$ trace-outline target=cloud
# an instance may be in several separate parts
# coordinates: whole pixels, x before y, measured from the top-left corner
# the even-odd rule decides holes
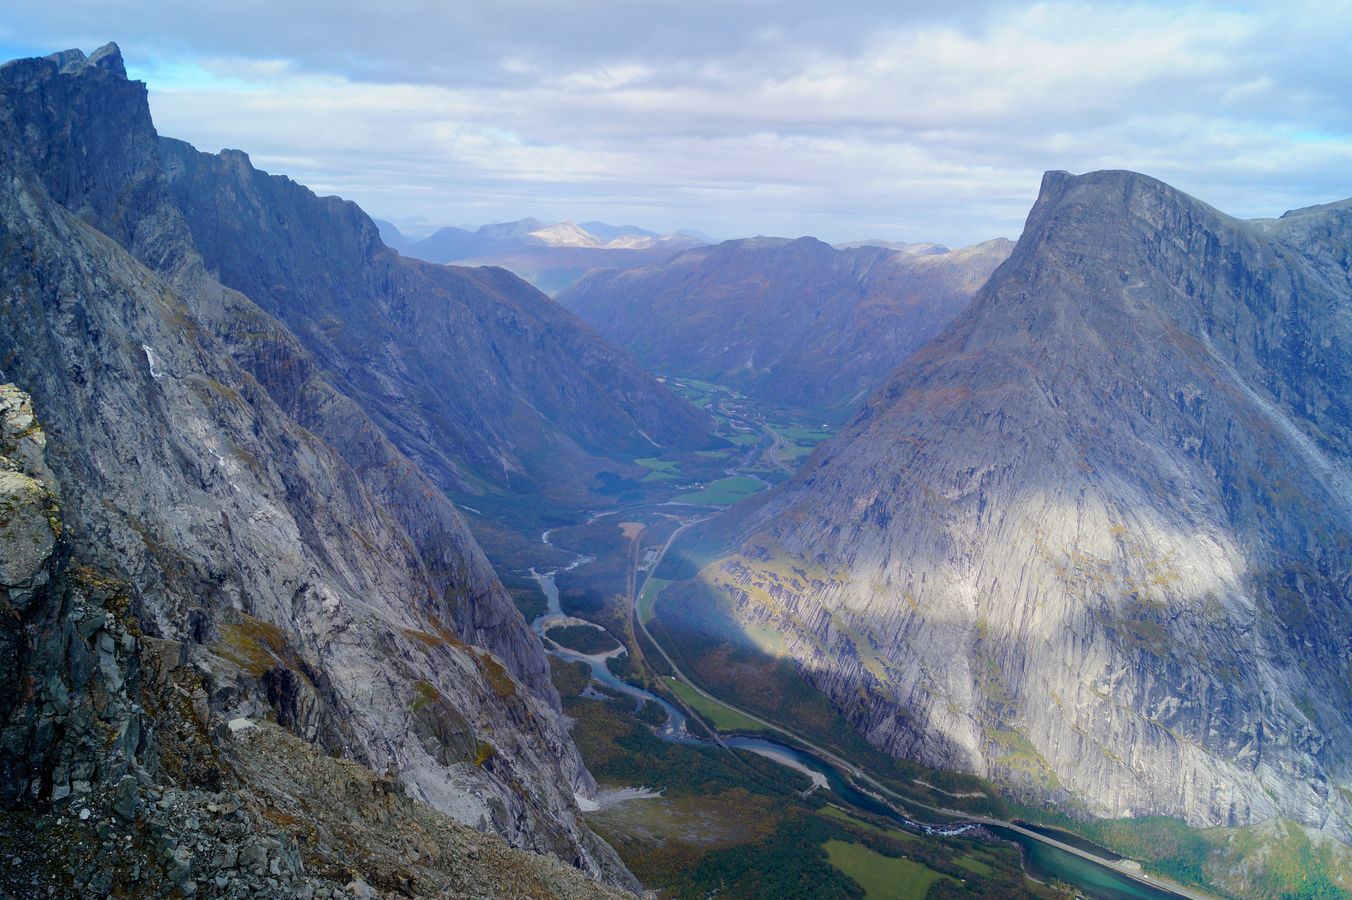
[[[867,235],[958,243],[1018,232],[1044,169],[1131,168],[1146,171],[1237,215],[1262,215],[1351,195],[1352,77],[1342,57],[1352,40],[1352,16],[1320,4],[1164,4],[1101,2],[910,4],[688,3],[660,8],[634,3],[435,3],[235,4],[209,12],[140,0],[111,9],[77,0],[56,12],[29,10],[16,14],[3,40],[45,41],[35,51],[118,38],[134,74],[147,79],[159,129],[209,149],[242,146],[259,164],[356,200],[374,213],[452,222],[525,216],[622,219],[666,230],[690,225],[719,235],[812,233],[833,240]]]

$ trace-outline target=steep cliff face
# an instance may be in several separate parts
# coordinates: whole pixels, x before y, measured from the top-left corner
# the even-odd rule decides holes
[[[812,409],[853,408],[903,361],[959,313],[1013,247],[1010,241],[996,240],[955,251],[927,255],[873,246],[837,249],[814,239],[754,238],[689,250],[670,259],[634,270],[594,272],[558,297],[561,302],[652,369],[737,385],[751,396],[782,405]]]
[[[292,181],[255,170],[241,151],[206,154],[155,134],[142,84],[126,80],[116,52],[94,64],[79,62],[60,75],[55,61],[19,61],[9,67],[7,82],[29,98],[15,108],[32,159],[54,198],[127,246],[139,260],[182,284],[182,267],[200,255],[213,280],[242,293],[293,332],[336,389],[358,404],[383,433],[443,490],[472,493],[499,488],[542,490],[562,502],[582,502],[590,476],[618,454],[651,452],[654,444],[695,447],[708,441],[705,419],[537,290],[501,270],[447,268],[400,257],[381,243],[376,225],[355,205],[333,197],[321,198]]]
[[[397,779],[333,757],[265,722],[238,719],[226,724],[212,708],[213,668],[225,662],[185,643],[147,637],[129,608],[129,584],[85,566],[63,518],[61,487],[46,461],[47,440],[28,397],[12,385],[0,385],[0,606],[0,657],[9,676],[0,692],[0,838],[7,864],[0,871],[0,892],[6,896],[91,895],[140,896],[298,897],[376,891],[413,895],[608,897],[630,896],[599,884],[554,858],[508,849],[499,836],[480,834],[407,796]]]
[[[181,660],[201,683],[209,724],[244,715],[267,716],[309,741],[380,771],[395,771],[413,794],[467,824],[501,834],[517,845],[549,852],[614,883],[632,883],[613,852],[580,824],[572,794],[594,786],[567,736],[541,651],[448,501],[351,402],[324,381],[304,351],[277,321],[207,276],[158,172],[158,156],[131,158],[158,145],[147,119],[125,113],[144,108],[144,88],[125,81],[116,51],[17,62],[0,70],[0,334],[0,375],[29,391],[46,426],[46,462],[61,491],[61,538],[49,555],[124,586],[129,628],[182,643]],[[51,803],[87,776],[59,778],[46,766],[5,797]],[[11,722],[66,713],[31,689],[4,709]],[[0,647],[15,658],[40,659],[51,631],[39,628]],[[11,599],[40,596],[42,564],[35,575],[5,582]],[[63,731],[49,723],[36,731],[63,745]]]
[[[288,328],[238,293],[224,288],[208,274],[169,190],[157,152],[159,142],[146,110],[144,85],[127,81],[114,45],[84,60],[77,50],[63,56],[64,70],[55,59],[15,61],[0,70],[0,83],[14,100],[13,110],[22,144],[49,194],[92,226],[115,239],[143,263],[170,281],[198,319],[229,351],[234,361],[252,375],[291,419],[322,438],[357,472],[363,483],[398,520],[439,582],[438,590],[448,602],[457,631],[465,638],[502,656],[516,676],[553,703],[546,662],[474,542],[459,513],[429,477],[403,455],[357,403],[335,389]]]
[[[714,573],[748,616],[779,622],[809,677],[835,698],[869,739],[898,755],[987,775],[1026,794],[1109,816],[1170,813],[1196,824],[1250,823],[1281,815],[1352,838],[1352,358],[1352,205],[1346,202],[1258,222],[1237,221],[1146,176],[1102,171],[1078,177],[1050,172],[1017,248],[963,315],[895,374],[836,440],[820,449],[768,508],[757,533]]]
[[[345,393],[366,408],[389,437],[445,490],[476,492],[485,484],[521,489],[546,489],[576,500],[578,487],[611,456],[652,452],[655,444],[694,448],[708,441],[702,414],[677,398],[553,301],[504,269],[444,267],[402,257],[382,245],[375,224],[354,204],[317,196],[290,180],[260,172],[237,150],[205,155],[178,141],[164,140],[160,149],[171,190],[209,269],[223,284],[242,292],[290,327]]]

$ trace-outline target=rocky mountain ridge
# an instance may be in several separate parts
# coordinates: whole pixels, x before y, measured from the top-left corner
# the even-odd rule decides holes
[[[541,646],[517,613],[455,508],[277,320],[211,276],[172,193],[140,84],[127,81],[115,46],[85,58],[76,51],[0,68],[0,316],[0,374],[29,392],[44,424],[46,464],[61,493],[53,544],[5,575],[9,607],[17,611],[0,648],[27,693],[5,699],[3,755],[5,803],[39,808],[134,777],[157,784],[156,743],[147,742],[137,685],[147,640],[173,641],[206,734],[239,716],[268,718],[316,746],[396,776],[412,796],[469,825],[563,860],[616,885],[635,886],[619,859],[581,823],[573,795],[595,787],[565,731]],[[74,633],[94,643],[81,664],[71,633],[42,624],[67,621],[73,603],[93,625]],[[8,405],[28,417],[18,430],[39,435],[25,398]],[[191,787],[214,770],[190,766],[176,776]],[[71,717],[95,701],[106,727]],[[111,691],[126,695],[118,706],[101,699]],[[100,727],[122,738],[96,741]],[[213,752],[188,741],[189,755]]]
[[[58,201],[77,209],[160,273],[178,269],[183,235],[165,224],[174,214],[188,227],[187,239],[213,279],[243,294],[289,328],[338,389],[358,404],[442,489],[463,492],[527,486],[571,494],[618,449],[650,450],[654,443],[699,445],[708,438],[700,416],[540,293],[504,272],[442,267],[402,258],[382,246],[374,223],[354,204],[318,196],[292,181],[255,170],[241,151],[206,154],[154,132],[142,84],[126,81],[117,55],[116,71],[88,63],[60,79],[36,75],[22,80],[33,101],[17,107],[33,158]]]
[[[814,239],[750,238],[697,248],[635,270],[594,272],[560,295],[558,300],[653,370],[734,385],[749,396],[781,406],[839,412],[852,409],[912,352],[920,347],[969,302],[970,298],[1014,246],[1008,241],[998,240],[944,253],[918,253],[871,246],[837,249]]]
[[[1149,177],[1126,172],[1048,173],[1019,245],[965,312],[898,370],[834,440],[822,446],[745,530],[739,552],[708,572],[747,617],[781,628],[805,675],[834,699],[868,739],[896,755],[983,775],[1026,797],[1099,816],[1172,815],[1196,825],[1242,825],[1282,817],[1352,840],[1352,630],[1352,205],[1345,201],[1255,223],[1233,219]]]
[[[289,180],[257,171],[242,152],[200,153],[181,142],[163,139],[158,148],[172,195],[209,270],[226,286],[242,292],[287,325],[332,378],[336,387],[364,408],[396,445],[445,491],[473,494],[488,489],[541,490],[571,502],[596,502],[577,489],[620,454],[655,452],[658,446],[702,446],[708,439],[705,419],[552,301],[505,270],[438,266],[400,257],[380,243],[375,225],[354,204],[317,196]]]

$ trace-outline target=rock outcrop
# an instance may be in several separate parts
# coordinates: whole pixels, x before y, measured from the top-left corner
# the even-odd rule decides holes
[[[1075,176],[1049,172],[1015,252],[957,320],[901,368],[836,439],[821,448],[767,507],[738,554],[711,573],[739,602],[744,615],[779,623],[807,676],[837,701],[864,735],[893,754],[987,776],[1027,796],[1102,816],[1175,815],[1197,825],[1248,824],[1282,816],[1352,840],[1352,412],[1352,201],[1294,212],[1274,221],[1237,221],[1153,179],[1124,171]]]
[[[284,325],[209,275],[167,187],[142,85],[126,81],[115,47],[86,58],[77,52],[8,64],[0,72],[0,374],[29,392],[46,429],[28,426],[29,401],[4,394],[15,432],[33,431],[6,454],[5,496],[27,497],[22,514],[8,519],[3,583],[17,626],[7,624],[0,650],[24,676],[4,699],[4,803],[38,808],[103,788],[138,765],[155,778],[138,711],[139,636],[176,642],[202,701],[196,715],[209,731],[240,716],[270,719],[307,741],[398,778],[412,796],[466,824],[562,859],[599,878],[634,886],[618,857],[581,824],[573,796],[594,786],[567,734],[541,650],[444,493],[394,446],[360,406],[335,388]],[[81,724],[87,707],[123,750],[90,758],[81,748],[104,733]],[[34,523],[45,503],[61,511],[46,524],[51,545]],[[45,470],[30,462],[45,438]]]
[[[0,691],[0,806],[7,808],[43,800],[59,801],[90,790],[97,783],[114,784],[130,776],[132,763],[143,744],[134,636],[124,621],[95,601],[100,580],[95,573],[70,564],[70,540],[65,527],[57,479],[46,464],[46,437],[33,412],[30,398],[9,383],[0,385],[0,657],[7,673]]]
[[[399,779],[329,755],[268,722],[239,718],[208,728],[207,700],[196,666],[182,660],[184,647],[176,642],[123,636],[140,665],[139,691],[154,722],[154,741],[143,741],[131,774],[110,783],[96,779],[51,808],[7,810],[0,818],[0,841],[6,865],[0,867],[0,896],[186,896],[232,898],[518,897],[619,898],[633,895],[601,884],[553,857],[509,848],[498,835],[482,834],[409,797]]]
[[[819,411],[853,411],[899,364],[956,316],[1013,248],[1011,241],[997,239],[956,251],[921,253],[874,246],[837,249],[814,239],[753,238],[697,248],[638,269],[594,272],[558,296],[562,303],[653,370],[734,385],[752,397],[778,405]]]

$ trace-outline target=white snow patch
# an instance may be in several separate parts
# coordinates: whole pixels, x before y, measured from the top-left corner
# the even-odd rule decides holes
[[[142,347],[147,359],[150,375],[156,379],[162,379],[166,373],[156,370],[156,362],[154,354],[151,347],[143,343]]]
[[[237,492],[242,491],[239,487],[233,480],[228,478],[229,472],[229,467],[227,466],[225,458],[214,449],[208,447],[208,450],[217,461],[219,467],[226,471],[227,475],[227,479],[231,487]]]

